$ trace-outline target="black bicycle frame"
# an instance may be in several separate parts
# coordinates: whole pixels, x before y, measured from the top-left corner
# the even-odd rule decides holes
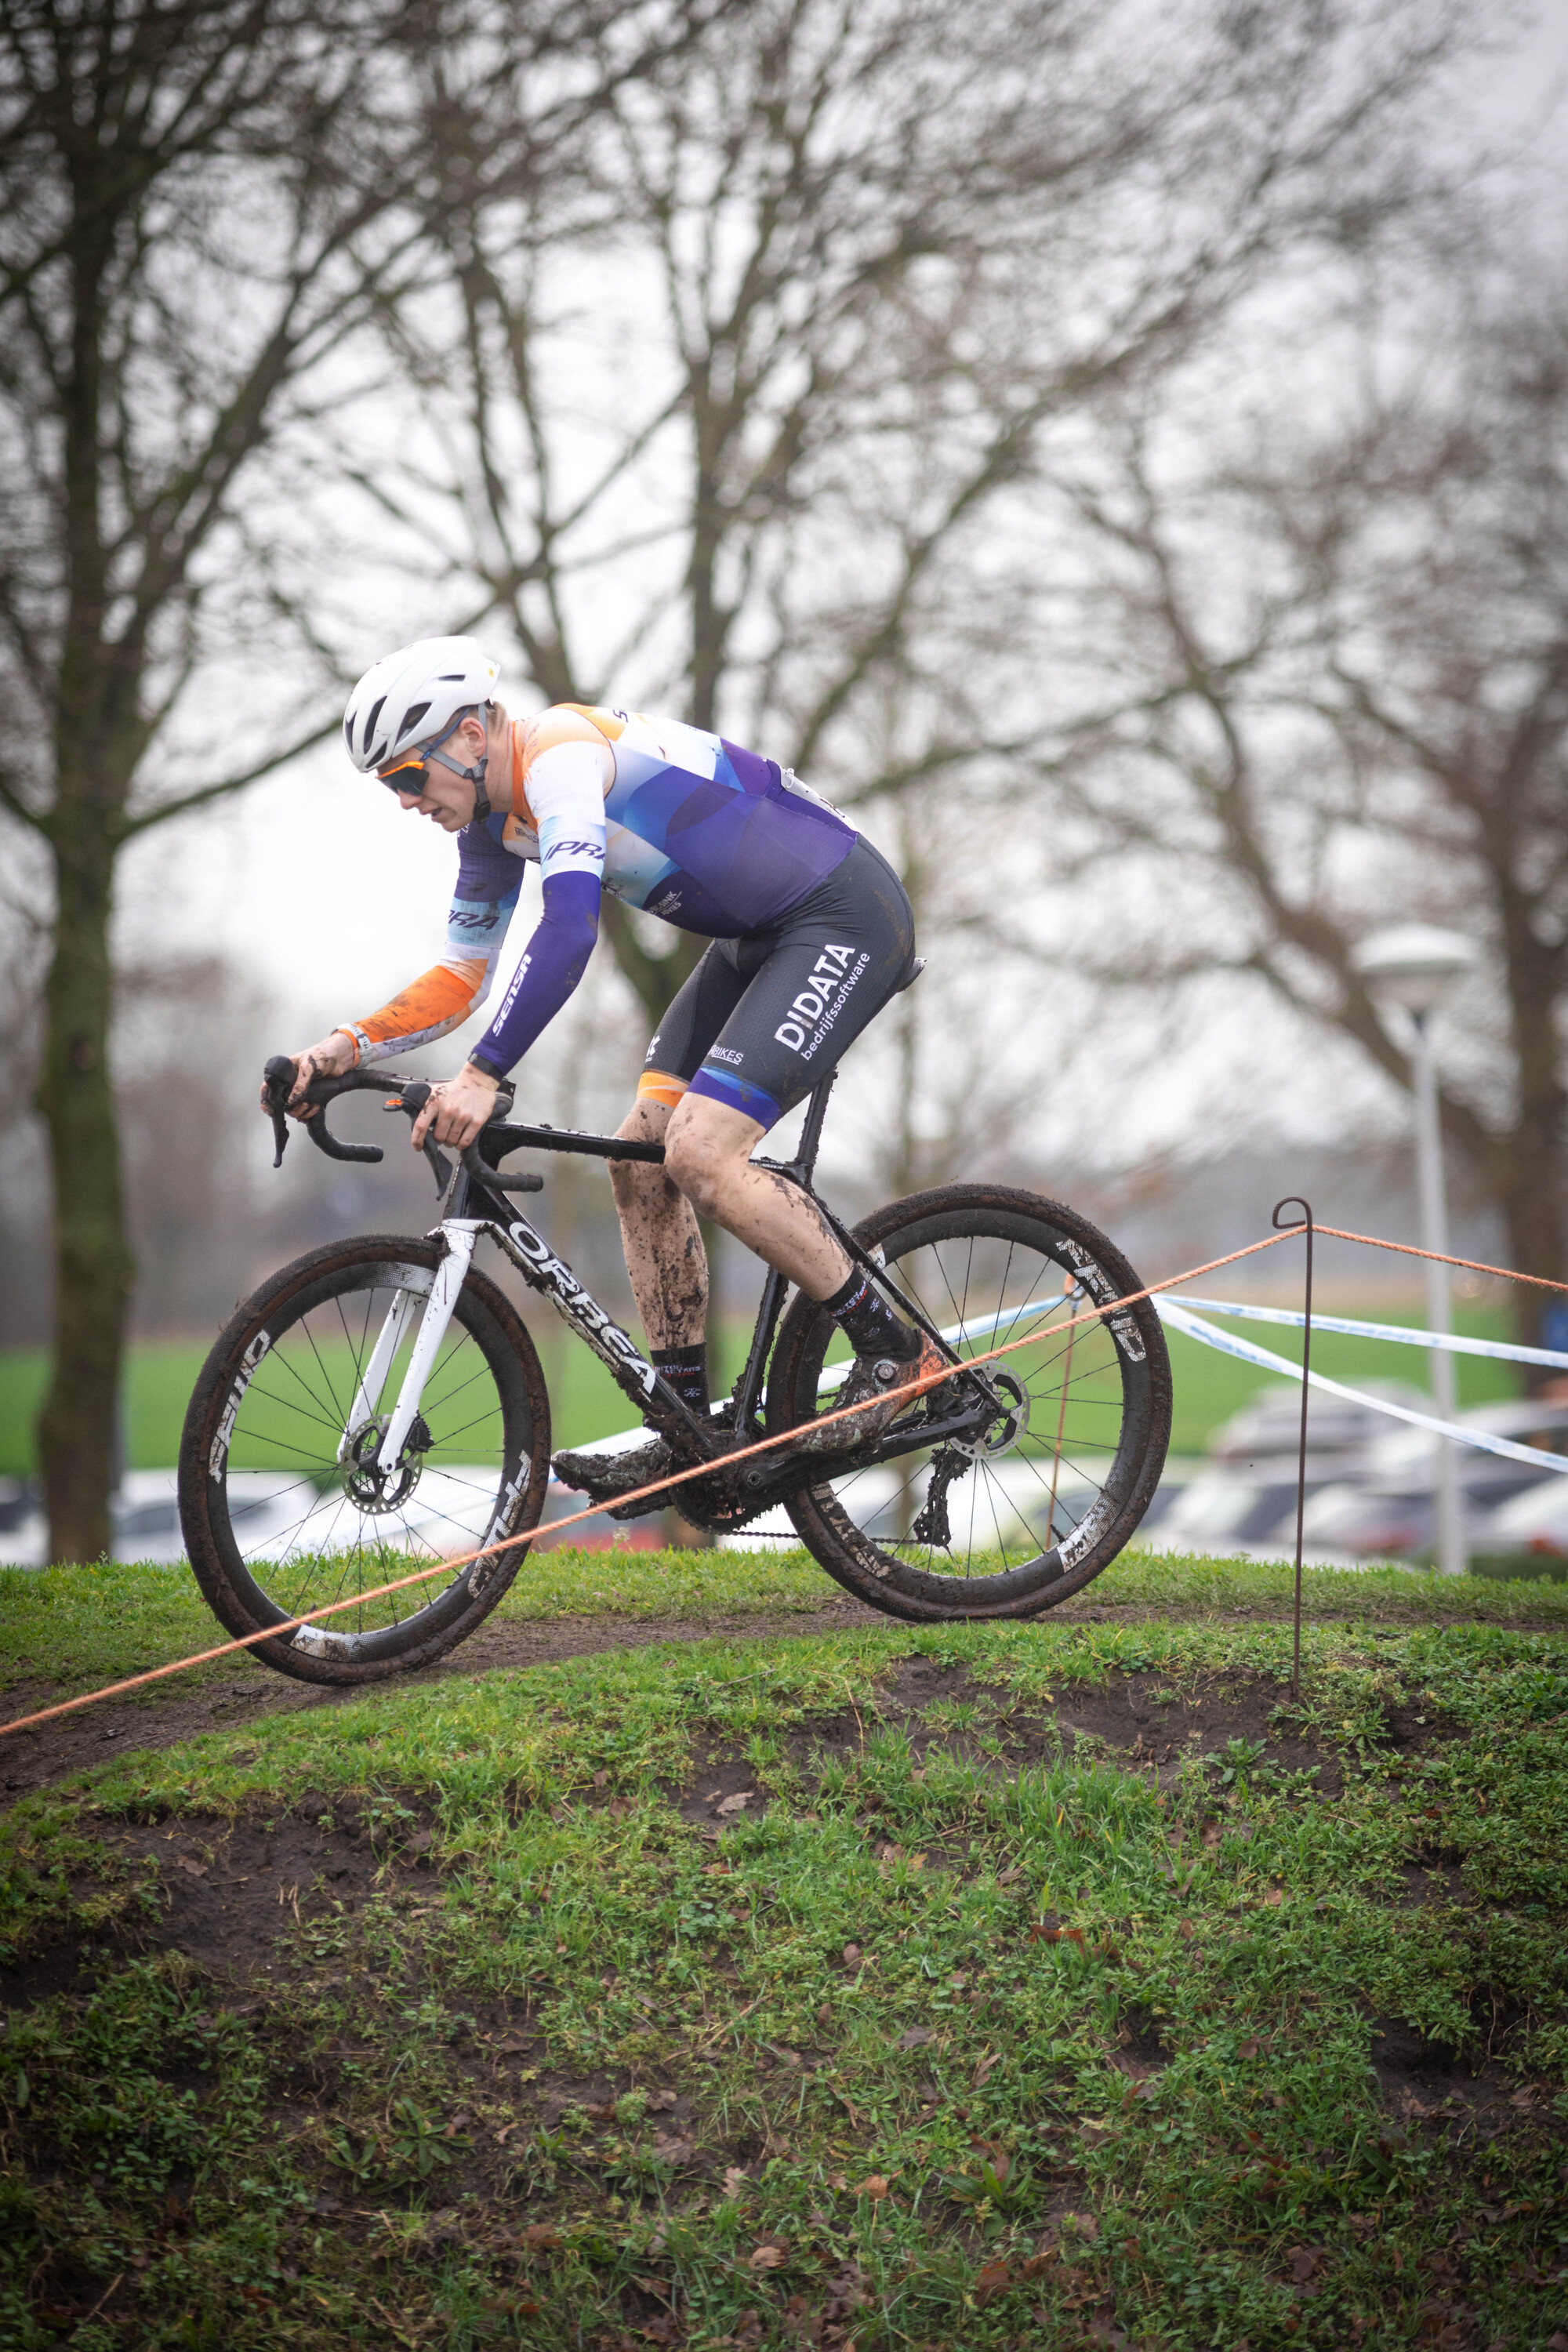
[[[460,1224],[488,1234],[532,1289],[539,1291],[600,1360],[643,1419],[671,1441],[681,1458],[698,1462],[712,1451],[713,1430],[690,1409],[508,1198],[506,1189],[542,1189],[542,1178],[503,1180],[492,1187],[469,1167],[454,1167],[429,1139],[424,1148],[443,1196],[441,1225]],[[960,1360],[934,1324],[816,1193],[813,1179],[836,1068],[826,1072],[809,1096],[798,1150],[788,1163],[763,1158],[755,1163],[800,1186],[854,1263],[883,1287],[955,1365]],[[517,1149],[662,1164],[664,1146],[587,1132],[493,1119],[477,1139],[478,1159],[500,1179],[500,1160]],[[426,1082],[358,1073],[311,1084],[309,1095],[321,1108],[304,1127],[313,1144],[331,1159],[381,1160],[381,1147],[345,1144],[325,1127],[325,1105],[348,1091],[374,1091],[387,1097],[385,1108],[415,1114],[428,1097]],[[732,1428],[739,1436],[761,1434],[760,1409],[768,1360],[789,1283],[772,1267],[766,1276],[745,1366],[732,1391]],[[267,1065],[279,1160],[287,1141],[281,1105],[293,1080],[292,1066],[281,1061]],[[994,1408],[1006,1406],[984,1372],[970,1372]],[[941,1443],[946,1422],[925,1426],[922,1444]],[[955,1433],[973,1422],[973,1409],[952,1419]],[[818,1477],[835,1475],[831,1457],[816,1469]],[[884,1443],[889,1455],[903,1450],[890,1433]]]
[[[542,1292],[605,1365],[622,1391],[648,1423],[698,1459],[713,1434],[572,1274],[532,1225],[473,1177],[459,1171],[447,1214],[479,1220],[530,1286]],[[664,1147],[577,1131],[496,1121],[480,1133],[479,1156],[490,1166],[518,1148],[663,1163]],[[786,1277],[768,1269],[745,1366],[732,1391],[732,1426],[737,1433],[753,1433],[760,1426],[759,1411],[766,1366],[788,1285]],[[801,1186],[845,1247],[864,1265],[873,1264],[816,1192],[812,1181],[836,1068],[826,1075],[810,1095],[798,1150],[791,1162],[758,1162]]]

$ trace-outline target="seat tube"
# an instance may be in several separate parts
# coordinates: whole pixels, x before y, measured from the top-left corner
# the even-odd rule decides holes
[[[828,1071],[814,1089],[809,1098],[807,1111],[794,1164],[809,1176],[813,1171],[820,1142],[829,1097],[838,1073],[837,1066]]]

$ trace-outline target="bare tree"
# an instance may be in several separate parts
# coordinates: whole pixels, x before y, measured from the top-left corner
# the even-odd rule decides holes
[[[93,1559],[107,1547],[111,1427],[131,1265],[108,1051],[113,988],[110,925],[120,853],[151,828],[233,794],[330,727],[335,714],[308,686],[333,678],[301,492],[336,409],[362,387],[353,339],[375,307],[409,299],[423,268],[433,158],[442,132],[409,59],[443,56],[448,102],[508,125],[509,143],[488,184],[498,197],[548,163],[543,111],[561,138],[602,99],[606,75],[581,70],[603,29],[640,16],[625,6],[497,0],[489,10],[428,0],[16,0],[0,19],[0,653],[11,702],[0,807],[30,840],[54,897],[39,1096],[52,1161],[56,1319],[55,1369],[38,1433],[56,1559]],[[290,653],[288,691],[246,695],[226,679],[197,751],[185,712],[219,652]],[[529,72],[555,55],[565,59],[553,79]]]
[[[997,551],[1018,524],[1020,490],[1058,463],[1097,388],[1137,383],[1200,341],[1258,278],[1306,248],[1377,234],[1428,189],[1418,154],[1424,103],[1465,36],[1462,12],[1422,0],[1237,10],[1197,0],[1166,18],[1082,0],[1006,0],[982,11],[934,0],[760,0],[721,16],[675,74],[627,82],[595,128],[566,244],[560,205],[463,204],[461,156],[447,158],[449,310],[388,316],[396,352],[425,400],[430,432],[416,467],[376,475],[389,506],[422,531],[438,568],[507,617],[533,686],[552,700],[630,693],[746,737],[854,803],[931,787],[969,807],[1039,733],[1039,698],[991,692],[1009,621]],[[664,959],[614,905],[609,934],[650,1020],[690,966],[692,942]]]
[[[1044,768],[1073,871],[1117,859],[1124,908],[1157,903],[1157,922],[1123,918],[1110,949],[1087,953],[1108,982],[1171,991],[1220,971],[1252,980],[1278,1003],[1349,1040],[1398,1089],[1410,1086],[1410,1065],[1353,969],[1356,940],[1376,922],[1415,914],[1478,934],[1488,951],[1486,974],[1458,1008],[1443,1118],[1482,1193],[1502,1212],[1514,1265],[1556,1281],[1568,1276],[1564,1037],[1568,989],[1568,282],[1546,262],[1502,274],[1491,256],[1458,299],[1431,295],[1425,341],[1393,336],[1386,310],[1366,320],[1362,363],[1342,344],[1331,429],[1310,429],[1284,391],[1241,457],[1191,463],[1192,444],[1124,417],[1075,485],[1074,503],[1100,566],[1084,604],[1098,639],[1100,706],[1089,699]],[[1520,1287],[1521,1335],[1534,1339],[1541,1294]]]

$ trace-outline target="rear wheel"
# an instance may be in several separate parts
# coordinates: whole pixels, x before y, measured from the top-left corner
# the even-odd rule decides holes
[[[857,1228],[857,1239],[884,1261],[891,1284],[942,1332],[960,1363],[1005,1345],[1010,1351],[983,1369],[993,1396],[956,1440],[922,1444],[921,1432],[934,1412],[952,1413],[954,1391],[942,1391],[901,1415],[883,1450],[901,1438],[901,1451],[793,1496],[787,1516],[817,1561],[846,1588],[886,1613],[910,1620],[1034,1616],[1083,1589],[1127,1543],[1151,1501],[1163,1465],[1171,1422],[1171,1374],[1163,1328],[1148,1299],[1087,1321],[1076,1318],[1142,1287],[1125,1258],[1087,1219],[1047,1198],[1005,1187],[954,1184],[890,1204]],[[832,1407],[834,1369],[849,1352],[825,1309],[799,1295],[783,1323],[770,1370],[767,1411],[770,1435]]]
[[[376,1443],[393,1410],[442,1252],[438,1241],[377,1235],[336,1243],[305,1255],[265,1283],[237,1312],[207,1359],[188,1410],[181,1449],[180,1506],[186,1547],[201,1590],[221,1622],[237,1636],[258,1632],[331,1602],[353,1602],[318,1623],[254,1646],[262,1662],[314,1683],[358,1683],[431,1663],[470,1633],[500,1599],[526,1554],[526,1542],[376,1600],[359,1597],[413,1571],[533,1528],[542,1510],[549,1474],[550,1419],[542,1371],[527,1330],[495,1284],[469,1270],[421,1396],[419,1412],[398,1463],[380,1468]],[[373,1355],[384,1334],[377,1396],[365,1393]]]

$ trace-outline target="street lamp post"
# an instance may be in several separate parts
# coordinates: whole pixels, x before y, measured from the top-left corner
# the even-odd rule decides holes
[[[1446,1193],[1436,1061],[1431,1033],[1431,1018],[1456,982],[1477,961],[1475,945],[1463,935],[1421,924],[1394,926],[1373,934],[1358,948],[1352,961],[1374,995],[1408,1013],[1413,1032],[1417,1183],[1422,1247],[1438,1255],[1426,1260],[1427,1328],[1447,1337],[1451,1328],[1449,1268],[1439,1260],[1448,1253]],[[1447,1438],[1436,1443],[1436,1564],[1444,1573],[1464,1574],[1467,1558],[1455,1445]],[[1431,1354],[1431,1385],[1439,1418],[1452,1422],[1457,1409],[1452,1354],[1439,1348]]]

